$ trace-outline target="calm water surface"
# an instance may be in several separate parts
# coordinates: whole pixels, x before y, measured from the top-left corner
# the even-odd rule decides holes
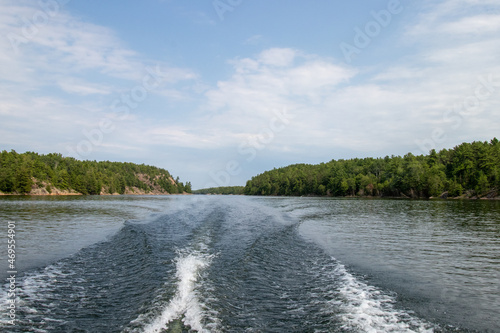
[[[17,286],[15,326],[8,323],[8,284],[0,290],[0,329],[6,332],[500,332],[500,201],[434,201],[198,196],[144,196],[90,197],[0,197],[0,216],[4,235],[0,242],[0,278],[7,278],[7,220],[16,223]]]

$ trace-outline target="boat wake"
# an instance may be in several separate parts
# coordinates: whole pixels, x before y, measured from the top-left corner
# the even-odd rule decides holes
[[[204,255],[200,253],[181,253],[177,259],[176,268],[176,276],[178,280],[176,293],[163,310],[160,316],[145,327],[144,332],[151,333],[160,331],[168,326],[173,320],[182,318],[183,324],[199,332],[208,332],[203,323],[206,316],[204,312],[205,305],[200,302],[197,290],[199,286],[200,271],[207,267],[210,263],[210,256]]]
[[[339,294],[333,303],[340,313],[339,316],[344,324],[341,326],[347,330],[353,330],[364,332],[418,332],[427,333],[434,332],[436,326],[413,316],[405,310],[395,308],[396,301],[395,298],[360,280],[347,271],[344,265],[338,263],[334,273],[340,283],[338,288]]]

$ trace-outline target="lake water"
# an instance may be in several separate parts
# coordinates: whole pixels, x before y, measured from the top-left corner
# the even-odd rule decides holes
[[[83,197],[0,197],[0,278],[5,282],[0,291],[0,331],[5,332],[500,332],[500,201],[434,201],[214,196],[87,196]],[[15,225],[16,257],[15,322],[10,322],[8,250],[8,221]]]

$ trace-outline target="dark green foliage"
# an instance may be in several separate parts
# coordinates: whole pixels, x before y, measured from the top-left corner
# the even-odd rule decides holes
[[[225,187],[219,187],[202,189],[193,191],[194,194],[214,194],[233,195],[240,195],[244,194],[245,187],[243,186],[227,186]]]
[[[52,154],[42,155],[32,152],[20,154],[14,151],[8,152],[4,150],[0,154],[0,191],[7,193],[30,193],[35,179],[38,186],[43,182],[47,184],[45,187],[49,193],[56,188],[62,190],[72,190],[84,194],[100,194],[102,190],[110,194],[115,193],[123,194],[127,187],[136,187],[147,192],[158,190],[172,194],[186,192],[190,193],[192,185],[188,182],[185,186],[177,177],[177,182],[173,181],[172,177],[167,170],[142,164],[127,163],[104,161],[100,162],[94,161],[80,161],[70,157],[64,157],[60,154]]]
[[[26,193],[30,191],[31,191],[31,187],[33,183],[32,179],[31,178],[30,171],[26,165],[21,165],[17,170],[16,175],[16,179],[15,188],[21,193]]]
[[[492,189],[500,189],[500,142],[495,138],[489,142],[480,142],[464,143],[450,150],[445,149],[438,152],[433,150],[427,155],[414,156],[410,153],[403,157],[395,156],[375,159],[371,158],[344,160],[335,160],[317,165],[298,164],[265,172],[253,178],[246,184],[244,193],[250,195],[297,195],[362,196],[387,196],[436,197],[447,190],[450,197],[459,196],[468,191],[476,195],[481,195]]]

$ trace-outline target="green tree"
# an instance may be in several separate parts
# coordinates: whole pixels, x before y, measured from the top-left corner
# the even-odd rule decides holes
[[[28,193],[31,191],[33,183],[29,169],[25,167],[21,167],[18,171],[16,175],[16,184],[15,188],[18,192],[23,193]]]
[[[475,189],[476,193],[479,195],[483,194],[488,191],[490,187],[487,176],[481,171],[480,170],[477,185]]]
[[[420,197],[438,196],[447,190],[451,196],[458,196],[470,191],[484,192],[494,187],[500,187],[500,142],[495,138],[489,142],[482,142],[464,143],[452,149],[444,149],[438,152],[431,150],[428,156],[407,154],[403,157],[397,156],[388,156],[376,159],[372,158],[331,161],[317,165],[298,164],[268,171],[254,177],[248,182],[245,188],[245,194],[274,195],[300,195],[315,194],[341,196],[361,194],[376,196],[398,196],[403,194]]]

